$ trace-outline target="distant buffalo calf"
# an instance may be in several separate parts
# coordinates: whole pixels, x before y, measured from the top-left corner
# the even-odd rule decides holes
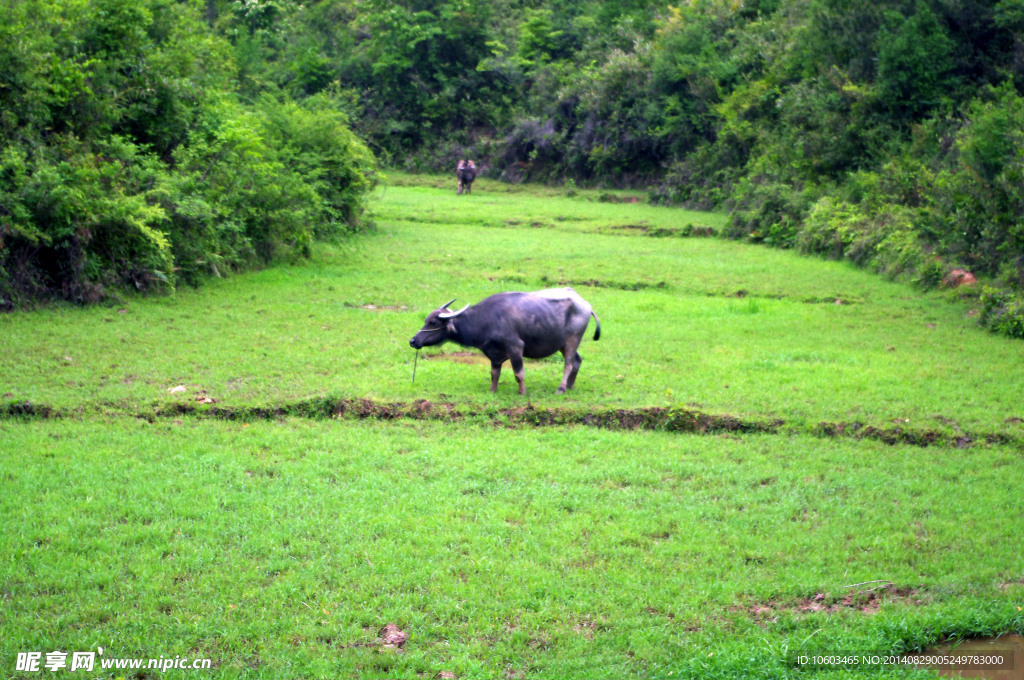
[[[565,361],[563,378],[556,392],[561,393],[573,388],[582,359],[577,351],[592,315],[596,323],[594,341],[600,338],[600,323],[591,306],[570,287],[529,292],[510,292],[494,294],[475,305],[468,305],[455,312],[448,310],[454,299],[427,315],[424,326],[409,342],[414,349],[441,344],[449,339],[461,345],[481,349],[491,362],[491,392],[496,391],[503,361],[509,360],[521,393],[526,394],[523,358],[543,358],[560,351]]]
[[[459,160],[456,173],[458,182],[457,194],[467,193],[471,193],[471,187],[476,175],[476,164],[471,160]]]

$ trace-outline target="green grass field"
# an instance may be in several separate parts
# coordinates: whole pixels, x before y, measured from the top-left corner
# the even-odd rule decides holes
[[[977,328],[969,303],[950,293],[926,293],[843,265],[693,234],[720,229],[727,217],[601,199],[601,194],[476,182],[473,195],[458,197],[449,179],[397,175],[373,200],[375,232],[318,249],[312,261],[219,280],[166,297],[130,298],[91,309],[57,307],[0,316],[0,523],[0,678],[49,676],[15,669],[18,652],[105,651],[101,658],[209,658],[209,670],[103,670],[85,677],[517,678],[846,677],[840,669],[800,666],[801,654],[902,654],[947,639],[1024,631],[1024,382],[1019,379],[1024,345]],[[594,306],[603,324],[601,341],[584,340],[577,388],[559,396],[560,360],[527,361],[524,398],[506,365],[497,394],[490,394],[488,366],[454,345],[423,350],[415,367],[408,342],[432,308],[456,296],[463,305],[502,290],[526,290],[570,284]],[[934,671],[872,666],[857,671],[876,677],[934,677]],[[388,646],[387,624],[403,631],[404,643]]]

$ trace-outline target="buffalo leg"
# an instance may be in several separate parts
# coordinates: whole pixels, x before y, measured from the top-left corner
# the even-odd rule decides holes
[[[525,381],[525,374],[522,354],[521,350],[517,352],[510,352],[509,357],[513,372],[519,387],[519,395],[526,395]]]
[[[496,362],[492,360],[491,365],[491,385],[490,392],[496,392],[499,380],[502,362],[500,361]]]
[[[582,357],[576,352],[571,373],[570,371],[566,385],[566,389],[573,389],[576,377],[582,362]]]
[[[560,350],[565,360],[563,379],[556,393],[564,393],[568,389],[572,389],[574,384],[575,378],[580,366],[582,359],[576,351],[581,339],[569,338],[564,346]]]

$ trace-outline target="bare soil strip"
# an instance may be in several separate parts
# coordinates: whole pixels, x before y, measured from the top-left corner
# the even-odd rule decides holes
[[[61,409],[31,402],[11,402],[0,404],[0,420],[81,417],[91,412],[153,420],[183,416],[227,420],[263,420],[295,417],[316,419],[395,420],[475,421],[503,428],[584,426],[627,431],[645,430],[700,434],[720,434],[727,433],[808,434],[824,438],[868,439],[893,444],[966,448],[979,443],[1024,445],[1024,438],[1004,433],[969,433],[866,425],[858,422],[846,423],[788,424],[782,420],[753,420],[726,414],[711,414],[691,409],[655,407],[590,409],[534,406],[530,404],[513,408],[492,408],[422,400],[407,402],[389,402],[370,399],[324,397],[284,404],[228,406],[224,404],[193,402],[154,404],[149,410],[127,410],[123,405],[99,404],[94,407]]]

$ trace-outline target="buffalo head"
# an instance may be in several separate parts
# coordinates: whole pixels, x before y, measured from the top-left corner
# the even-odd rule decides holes
[[[456,299],[452,299],[451,301],[434,310],[427,316],[423,327],[410,341],[410,346],[417,350],[425,346],[431,346],[440,344],[446,341],[455,331],[453,319],[464,312],[471,305],[467,305],[458,311],[452,312],[448,308]]]

